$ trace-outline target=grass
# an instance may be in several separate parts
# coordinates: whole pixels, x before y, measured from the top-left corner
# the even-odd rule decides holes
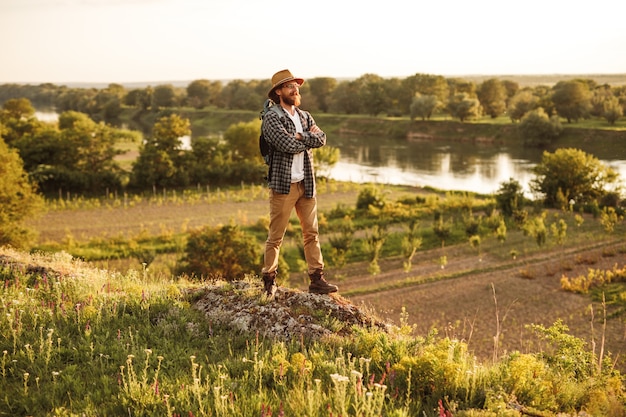
[[[163,280],[141,271],[120,274],[94,269],[64,254],[30,255],[3,248],[0,272],[5,283],[0,290],[0,394],[0,415],[75,416],[155,416],[292,416],[400,416],[425,415],[490,416],[497,412],[516,416],[515,407],[544,415],[583,410],[594,415],[623,415],[624,398],[621,377],[608,367],[598,368],[595,357],[588,352],[558,324],[542,331],[551,337],[550,347],[535,354],[514,352],[493,363],[478,363],[462,341],[439,336],[412,337],[406,319],[388,333],[369,328],[355,329],[352,336],[309,341],[278,342],[210,323],[192,306],[202,293],[198,285],[184,280]]]

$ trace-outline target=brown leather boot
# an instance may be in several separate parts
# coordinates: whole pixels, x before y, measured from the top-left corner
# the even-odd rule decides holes
[[[272,297],[275,295],[277,288],[275,281],[277,274],[276,271],[268,273],[264,273],[262,274],[262,278],[264,285],[264,289],[265,293],[268,297]]]
[[[324,272],[321,270],[316,270],[313,274],[309,274],[310,279],[309,292],[316,294],[328,294],[333,293],[338,291],[338,286],[328,283],[324,278]]]

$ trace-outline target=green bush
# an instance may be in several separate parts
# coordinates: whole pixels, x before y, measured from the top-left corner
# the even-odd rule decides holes
[[[243,278],[246,273],[254,273],[259,266],[258,262],[260,255],[259,246],[255,238],[242,230],[237,225],[227,225],[220,228],[205,227],[190,233],[185,250],[186,254],[181,260],[178,267],[178,274],[184,274],[202,279],[211,278],[217,278],[230,281]]]

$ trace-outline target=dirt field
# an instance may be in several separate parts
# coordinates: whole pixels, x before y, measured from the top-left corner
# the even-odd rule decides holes
[[[416,335],[426,335],[430,329],[436,328],[439,334],[464,339],[479,359],[488,360],[507,351],[536,351],[543,347],[525,326],[532,323],[549,327],[559,318],[569,327],[570,333],[587,341],[589,349],[594,349],[599,355],[602,344],[603,309],[600,303],[593,303],[593,326],[591,322],[591,296],[562,291],[559,280],[564,275],[570,278],[587,274],[589,269],[611,269],[616,265],[622,268],[626,263],[625,242],[619,239],[610,243],[581,245],[564,253],[546,251],[504,262],[486,254],[480,262],[475,253],[459,248],[448,250],[448,263],[443,270],[438,264],[440,250],[423,252],[408,275],[402,268],[402,260],[388,260],[381,264],[382,273],[373,277],[366,272],[367,265],[352,266],[328,277],[340,286],[340,292],[356,304],[372,310],[381,318],[399,325],[402,308],[406,309],[409,323],[415,326]],[[626,369],[626,322],[623,316],[607,320],[603,353],[610,352],[621,370]],[[446,278],[417,285],[402,286],[402,281],[415,276],[428,280],[438,276]],[[362,294],[356,292],[382,284],[390,285],[396,283],[397,288]],[[500,333],[498,349],[494,345],[494,337]]]

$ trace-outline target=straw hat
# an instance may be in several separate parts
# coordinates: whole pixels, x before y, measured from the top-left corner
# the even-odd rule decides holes
[[[290,81],[294,81],[301,85],[304,83],[304,79],[294,77],[288,69],[285,69],[278,72],[273,75],[271,80],[272,84],[272,88],[268,91],[268,97],[272,98],[272,94],[276,88],[285,83]]]

